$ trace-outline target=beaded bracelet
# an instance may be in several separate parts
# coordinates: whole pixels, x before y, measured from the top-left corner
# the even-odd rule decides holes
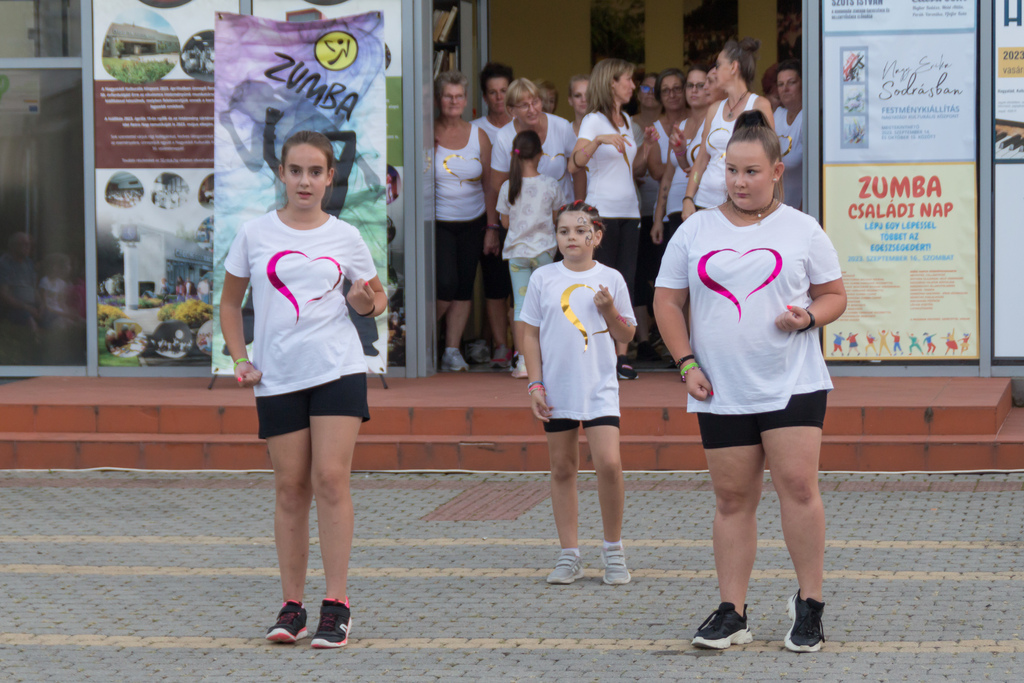
[[[685,377],[688,371],[694,369],[698,369],[701,367],[695,362],[691,362],[686,364],[680,369],[680,374],[682,379],[685,383]]]
[[[243,363],[250,363],[249,359],[244,357],[238,359],[234,361],[234,369],[237,370],[238,366]]]
[[[695,355],[691,354],[678,359],[675,363],[675,366],[678,370],[686,361],[695,359]]]
[[[527,389],[528,395],[532,395],[533,392],[538,389],[542,391],[545,389],[543,381],[535,381],[528,384]]]

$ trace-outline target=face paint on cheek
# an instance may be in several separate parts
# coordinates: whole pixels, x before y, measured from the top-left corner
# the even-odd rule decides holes
[[[585,239],[585,242],[587,246],[592,246],[592,244],[594,237],[594,233],[592,229],[587,235]]]

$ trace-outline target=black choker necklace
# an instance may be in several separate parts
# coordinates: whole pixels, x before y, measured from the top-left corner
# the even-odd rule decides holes
[[[730,198],[729,200],[732,207],[739,214],[748,217],[755,217],[759,219],[773,208],[776,200],[772,198],[769,203],[760,209],[750,210],[742,209]]]

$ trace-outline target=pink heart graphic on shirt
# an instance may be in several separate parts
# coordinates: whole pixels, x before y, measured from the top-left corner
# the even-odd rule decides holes
[[[317,261],[327,261],[331,263],[337,268],[338,278],[330,288],[321,295],[311,298],[305,302],[307,304],[321,299],[338,286],[343,276],[340,264],[334,259],[330,257],[318,257],[311,259],[303,252],[291,250],[286,250],[274,254],[269,261],[267,267],[267,273],[270,283],[292,304],[296,312],[296,324],[300,317],[300,306],[295,296],[279,275],[277,271],[278,262],[284,257],[294,254],[306,258],[311,264]]]
[[[733,249],[720,249],[709,252],[700,258],[698,265],[698,275],[703,284],[713,291],[725,297],[735,305],[739,313],[739,321],[742,317],[742,309],[738,298],[728,288],[714,280],[707,272],[706,263],[715,255],[722,252],[739,253]],[[741,259],[749,254],[760,251],[765,251],[770,253],[774,256],[775,264],[770,274],[763,282],[744,297],[744,301],[758,291],[765,287],[778,277],[781,271],[783,261],[781,255],[775,250],[768,248],[754,248],[737,257]]]

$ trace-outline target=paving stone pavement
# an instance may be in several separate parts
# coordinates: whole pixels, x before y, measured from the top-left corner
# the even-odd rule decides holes
[[[709,536],[714,504],[706,473],[628,473],[624,538],[634,581],[626,586],[604,587],[599,572],[600,517],[592,474],[581,474],[580,513],[586,577],[570,586],[548,586],[543,579],[558,554],[549,500],[541,499],[513,519],[490,519],[480,491],[495,496],[495,516],[507,515],[509,492],[546,484],[541,475],[449,474],[357,474],[352,478],[357,524],[350,583],[354,623],[351,643],[341,651],[313,651],[307,644],[274,647],[261,638],[280,605],[273,534],[271,475],[95,472],[0,472],[0,586],[8,612],[0,629],[0,679],[16,681],[348,680],[367,681],[657,680],[1020,681],[1024,667],[1023,475],[822,475],[827,517],[825,648],[821,653],[797,655],[782,650],[786,597],[797,588],[780,531],[776,494],[766,490],[759,517],[761,543],[749,594],[753,643],[721,652],[694,650],[688,638],[719,601]],[[307,594],[313,623],[324,588],[318,547],[313,543]]]

